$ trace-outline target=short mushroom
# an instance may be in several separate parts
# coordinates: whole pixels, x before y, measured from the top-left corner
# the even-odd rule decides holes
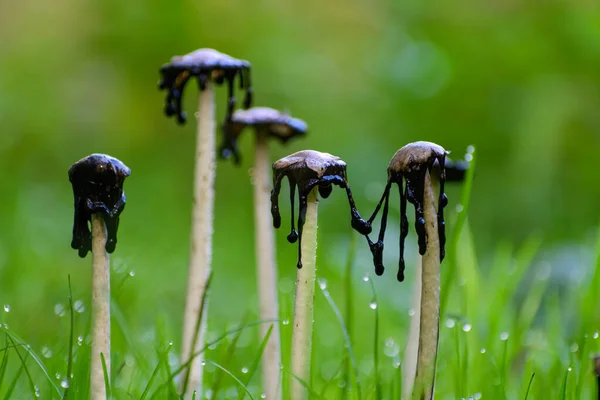
[[[170,62],[159,69],[162,77],[158,87],[167,91],[165,107],[164,111],[167,116],[176,116],[178,123],[183,124],[186,118],[182,108],[182,98],[185,85],[191,77],[196,77],[200,91],[197,118],[197,131],[195,177],[193,205],[191,250],[186,304],[184,314],[182,346],[182,362],[189,361],[204,345],[204,334],[206,330],[206,310],[200,311],[201,303],[211,268],[214,200],[215,156],[215,121],[214,84],[221,85],[226,81],[228,86],[228,101],[225,121],[231,119],[235,105],[234,88],[235,77],[239,77],[240,87],[246,91],[244,106],[249,107],[252,101],[252,91],[250,81],[250,62],[236,59],[212,49],[203,48],[186,55],[173,57]],[[190,378],[181,380],[182,389],[186,398],[191,398],[194,391],[201,392],[202,372],[201,359],[196,356],[183,374]],[[203,315],[198,331],[196,331],[198,315]]]
[[[124,179],[130,175],[130,169],[117,159],[103,154],[93,154],[76,162],[68,171],[69,179],[72,185],[74,196],[74,217],[73,236],[71,247],[77,250],[80,257],[84,257],[92,250],[92,343],[90,389],[92,399],[106,399],[106,391],[101,357],[104,356],[109,377],[110,375],[110,255],[115,249],[120,215],[124,208],[126,200],[123,190]]]
[[[223,128],[224,141],[221,147],[221,154],[226,157],[232,154],[235,162],[239,163],[239,152],[237,146],[237,141],[240,135],[246,127],[254,128],[256,140],[254,169],[253,173],[256,255],[258,290],[261,320],[270,320],[278,318],[277,271],[275,261],[274,236],[268,212],[271,184],[271,177],[269,151],[267,142],[269,138],[278,140],[284,143],[293,138],[305,135],[307,131],[306,122],[274,109],[265,107],[254,107],[247,110],[239,110],[235,111],[230,121],[225,120]],[[273,331],[265,349],[262,363],[264,392],[267,398],[277,399],[281,397],[279,380],[281,359],[279,327],[275,324]],[[261,325],[262,336],[267,335],[268,325]]]
[[[346,190],[350,208],[352,227],[366,236],[371,230],[370,225],[360,217],[353,200],[346,174],[346,163],[339,158],[330,154],[309,150],[305,150],[290,155],[279,160],[273,164],[274,186],[271,196],[271,210],[274,228],[280,228],[281,222],[278,199],[283,178],[287,176],[290,187],[291,213],[291,232],[288,236],[288,241],[292,243],[299,241],[298,252],[296,288],[294,306],[294,321],[292,339],[292,360],[291,373],[303,381],[308,381],[310,374],[311,344],[314,306],[314,287],[316,275],[317,207],[319,194],[325,199],[332,193],[332,184]],[[305,397],[306,389],[295,380],[291,389],[291,399],[300,399]],[[298,188],[299,200],[298,233],[294,226],[294,204],[296,188]]]
[[[382,259],[384,234],[386,229],[390,190],[393,183],[398,184],[400,195],[401,228],[400,233],[400,255],[397,279],[403,282],[405,265],[404,256],[404,243],[409,227],[406,211],[407,200],[415,206],[415,229],[418,235],[419,253],[422,257],[422,265],[419,342],[416,373],[416,383],[420,398],[432,399],[433,395],[438,344],[440,303],[440,263],[444,256],[445,232],[443,209],[447,203],[447,198],[444,192],[446,151],[439,145],[428,142],[415,142],[405,146],[396,152],[388,167],[388,181],[383,195],[368,223],[373,222],[383,203],[384,205],[378,241],[374,243],[367,237],[373,256],[376,274],[381,275],[384,271]],[[436,195],[436,187],[439,183],[439,189]]]

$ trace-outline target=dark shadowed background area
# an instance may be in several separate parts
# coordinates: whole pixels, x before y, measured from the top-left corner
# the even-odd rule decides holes
[[[558,277],[573,270],[589,271],[593,238],[599,217],[600,83],[600,8],[595,1],[525,3],[517,1],[406,2],[384,1],[154,1],[0,1],[0,304],[12,305],[6,322],[39,349],[53,336],[59,344],[66,338],[67,321],[56,317],[55,307],[67,301],[67,274],[71,275],[75,297],[87,307],[78,327],[83,330],[89,313],[90,262],[70,249],[73,202],[67,171],[73,162],[93,152],[105,152],[124,161],[133,170],[125,185],[128,200],[119,231],[119,243],[113,257],[113,292],[133,333],[150,339],[157,319],[166,319],[177,348],[186,286],[195,134],[193,117],[183,128],[162,114],[165,93],[158,90],[159,68],[173,56],[207,46],[251,62],[256,104],[285,109],[308,123],[310,131],[305,140],[272,146],[272,161],[295,151],[308,148],[334,153],[347,162],[350,182],[360,211],[370,216],[383,190],[388,162],[396,150],[411,141],[426,140],[441,144],[461,159],[468,144],[476,147],[477,166],[468,218],[483,272],[499,242],[519,245],[534,234],[543,239],[542,252]],[[251,171],[253,160],[253,137],[248,130],[241,139],[242,166],[220,160],[217,170],[214,251],[214,281],[209,310],[213,335],[256,310]],[[341,292],[350,235],[349,214],[344,194],[338,190],[320,205],[318,274],[327,279],[333,296]],[[376,280],[383,315],[409,309],[409,285],[395,282],[399,202],[393,197],[386,258],[389,272]],[[282,318],[291,318],[296,247],[286,242],[289,206],[283,202],[283,228],[277,232]],[[317,289],[317,342],[334,352],[341,348],[341,334],[327,305]],[[373,271],[366,245],[361,239],[356,260],[357,309],[366,315],[371,291],[358,278]],[[450,185],[448,223],[451,232],[460,193],[460,185]],[[189,84],[184,98],[187,114],[193,116],[197,100],[195,85]],[[224,87],[217,94],[218,118],[224,117]],[[397,322],[383,318],[383,333],[397,331]],[[408,258],[415,260],[415,241],[411,232]]]

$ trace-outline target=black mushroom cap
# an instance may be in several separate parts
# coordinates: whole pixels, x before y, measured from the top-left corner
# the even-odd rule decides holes
[[[210,80],[220,85],[227,81],[228,87],[227,119],[231,117],[235,105],[234,88],[235,77],[239,75],[239,83],[240,89],[246,89],[246,97],[244,101],[244,108],[250,107],[252,102],[252,92],[250,74],[251,65],[248,61],[236,59],[213,49],[203,48],[183,56],[172,57],[171,62],[162,66],[160,72],[162,78],[158,88],[167,90],[164,113],[169,117],[175,115],[179,124],[185,123],[186,116],[182,109],[182,98],[184,89],[187,82],[192,76],[196,77],[200,91],[206,89],[206,83]]]
[[[126,200],[123,190],[124,179],[129,176],[131,172],[127,166],[116,158],[102,154],[92,154],[74,163],[68,171],[69,179],[73,187],[74,199],[74,216],[73,235],[71,247],[78,250],[79,256],[84,258],[91,249],[92,235],[89,227],[92,213],[99,213],[103,214],[107,230],[107,240],[105,248],[108,253],[112,253],[115,249],[117,241],[117,232],[119,221],[119,216],[124,208]]]
[[[336,185],[346,190],[351,212],[351,226],[361,234],[366,235],[371,232],[371,226],[361,218],[355,205],[346,175],[346,163],[336,156],[326,153],[310,150],[304,150],[292,154],[279,160],[273,164],[274,187],[271,193],[271,210],[274,228],[279,228],[281,224],[281,218],[279,210],[278,198],[283,178],[287,176],[290,187],[291,215],[291,233],[287,236],[289,243],[294,243],[299,239],[298,269],[302,267],[300,253],[303,227],[305,222],[307,207],[307,198],[312,189],[318,187],[319,194],[325,199],[332,193],[332,185]],[[294,204],[296,187],[298,187],[299,201],[298,232],[296,232],[294,224]]]
[[[415,206],[415,229],[418,235],[419,251],[421,255],[425,254],[427,242],[424,215],[424,193],[425,173],[434,169],[439,172],[439,181],[440,187],[438,204],[438,227],[440,243],[440,261],[444,258],[445,232],[443,209],[447,204],[447,198],[444,192],[444,185],[446,177],[445,166],[445,158],[448,153],[442,146],[429,142],[414,142],[403,147],[395,153],[388,167],[388,181],[383,195],[368,223],[372,223],[380,209],[382,204],[384,205],[378,242],[372,242],[367,235],[367,239],[373,256],[376,274],[380,275],[384,273],[383,258],[383,244],[386,227],[389,204],[389,196],[392,183],[397,183],[400,194],[400,212],[401,216],[400,233],[400,251],[399,268],[397,277],[399,281],[403,281],[405,265],[404,256],[404,242],[408,232],[408,219],[406,215],[407,200]]]
[[[283,112],[267,107],[253,107],[246,110],[236,110],[233,114],[230,120],[226,120],[223,124],[223,142],[220,148],[220,153],[222,157],[227,158],[232,155],[236,164],[238,164],[240,159],[237,143],[239,137],[244,128],[249,127],[254,127],[256,131],[267,135],[267,137],[277,139],[284,143],[295,137],[304,136],[308,129],[307,125],[303,120],[291,117],[289,113]]]

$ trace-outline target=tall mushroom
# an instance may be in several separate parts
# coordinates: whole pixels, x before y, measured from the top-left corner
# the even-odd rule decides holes
[[[162,77],[158,87],[167,91],[165,113],[168,117],[176,116],[178,123],[183,124],[187,118],[182,110],[182,98],[185,85],[191,77],[196,77],[200,91],[197,118],[197,139],[196,144],[191,249],[186,302],[183,321],[182,361],[186,362],[203,347],[207,312],[200,309],[207,281],[211,271],[214,198],[215,160],[215,121],[214,84],[221,85],[226,81],[228,86],[228,97],[226,120],[231,118],[235,104],[234,91],[234,79],[239,76],[240,87],[246,90],[245,107],[251,106],[250,64],[246,61],[236,59],[212,49],[200,49],[186,55],[173,57],[170,63],[163,66],[160,70]],[[196,390],[200,391],[202,380],[201,358],[196,357],[184,374],[190,378],[182,380],[182,389],[187,399]],[[202,321],[197,325],[198,315],[202,315]],[[196,326],[200,327],[196,332]]]
[[[404,398],[411,398],[414,386],[416,374],[418,357],[420,329],[420,320],[421,312],[420,308],[422,291],[422,256],[419,254],[415,274],[415,281],[413,289],[413,296],[411,302],[414,312],[410,321],[409,333],[404,352],[402,363],[402,394]],[[454,161],[446,156],[444,165],[446,178],[446,183],[451,182],[460,182],[464,180],[466,172],[469,167],[470,162],[466,155],[464,160],[460,160]],[[471,156],[468,151],[467,155]]]
[[[78,250],[79,257],[83,258],[92,250],[92,346],[90,384],[91,400],[106,400],[106,390],[101,356],[104,355],[108,377],[110,378],[110,254],[115,250],[120,215],[125,206],[126,198],[123,191],[124,179],[130,175],[130,169],[117,159],[103,154],[93,154],[76,162],[68,171],[69,179],[72,185],[74,196],[74,221],[71,248]]]
[[[422,399],[432,399],[434,391],[440,315],[440,262],[444,259],[445,230],[443,210],[447,203],[447,198],[444,192],[445,174],[445,159],[447,152],[439,145],[428,142],[415,142],[405,146],[396,152],[388,167],[388,181],[382,197],[369,221],[373,222],[383,204],[383,211],[378,241],[374,243],[367,237],[374,261],[376,274],[380,275],[385,271],[382,260],[384,238],[387,221],[390,189],[394,182],[399,186],[401,222],[400,227],[400,255],[397,279],[403,282],[405,265],[404,256],[404,242],[407,235],[409,226],[406,212],[407,200],[415,206],[415,227],[418,237],[419,253],[422,257],[419,345],[418,350],[416,374],[416,394]],[[439,192],[435,194],[439,184]]]
[[[350,206],[351,226],[365,236],[371,231],[370,225],[360,217],[355,205],[346,175],[346,163],[339,158],[330,154],[309,150],[305,150],[290,155],[279,160],[273,164],[274,186],[271,196],[271,210],[274,228],[279,228],[281,224],[278,199],[283,178],[288,177],[290,189],[291,213],[291,232],[287,238],[290,243],[299,242],[298,249],[297,274],[294,307],[294,320],[292,338],[291,374],[305,382],[310,379],[310,366],[312,342],[314,302],[314,287],[316,275],[317,215],[318,195],[326,199],[331,194],[334,184],[346,190]],[[294,381],[291,388],[291,398],[295,400],[307,398],[307,391],[300,382]],[[296,232],[294,221],[294,204],[296,187],[299,195],[298,231]]]
[[[265,107],[254,107],[247,110],[236,110],[230,121],[226,120],[223,127],[224,141],[221,147],[221,154],[226,157],[232,154],[235,162],[239,163],[240,156],[237,146],[237,140],[245,127],[254,127],[256,139],[254,173],[254,195],[255,237],[258,289],[260,308],[260,319],[265,320],[278,319],[277,272],[274,250],[274,236],[268,212],[271,187],[271,177],[269,151],[267,142],[269,138],[277,139],[284,143],[293,138],[304,135],[307,130],[306,122],[274,109]],[[281,393],[279,381],[281,358],[279,326],[274,324],[273,331],[264,351],[262,366],[264,392],[267,399],[281,399]],[[266,335],[269,328],[265,325],[261,325],[262,335]]]

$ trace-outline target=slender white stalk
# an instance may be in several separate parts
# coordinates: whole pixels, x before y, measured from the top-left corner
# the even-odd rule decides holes
[[[257,274],[260,309],[260,316],[261,320],[277,319],[279,315],[278,310],[277,271],[274,253],[274,236],[270,212],[271,168],[266,133],[257,130],[254,175],[255,241],[256,249]],[[266,346],[262,360],[263,390],[267,399],[278,400],[282,397],[279,382],[281,358],[279,325],[274,323],[272,333]],[[269,324],[261,324],[261,336],[265,336],[269,328]]]
[[[310,372],[313,326],[314,303],[316,270],[317,222],[317,214],[318,204],[317,189],[313,189],[307,197],[307,204],[306,221],[303,229],[301,250],[302,268],[297,271],[294,311],[294,324],[292,336],[291,372],[306,383],[310,382]],[[290,399],[295,400],[300,400],[308,398],[307,390],[294,378],[291,387],[292,392]]]
[[[188,286],[183,325],[182,356],[183,362],[188,361],[191,354],[200,350],[204,346],[207,312],[206,302],[199,328],[196,333],[197,319],[200,313],[201,303],[211,268],[214,199],[215,161],[215,113],[213,82],[207,81],[205,90],[201,91],[199,97],[199,109],[197,115],[197,140],[196,144],[192,226],[190,263],[188,277]],[[200,398],[202,379],[202,356],[197,356],[191,364],[185,399],[191,399],[193,392],[197,391],[196,398]],[[187,371],[183,371],[182,376],[186,376]],[[195,348],[191,348],[195,342]],[[186,379],[182,379],[182,385]]]
[[[110,263],[110,257],[105,248],[107,237],[107,231],[103,216],[95,213],[91,217],[92,239],[92,346],[90,380],[90,392],[92,400],[106,400],[106,391],[104,375],[101,358],[101,354],[104,354],[108,376],[110,377]]]
[[[422,258],[422,285],[419,348],[417,364],[417,375],[416,379],[419,398],[428,400],[433,399],[435,382],[435,372],[439,337],[440,301],[440,246],[437,216],[437,199],[433,185],[436,180],[430,176],[429,172],[426,172],[424,186],[424,210],[425,228],[427,236],[427,246],[426,251]]]
[[[402,390],[403,398],[410,399],[412,396],[417,370],[417,363],[419,347],[420,334],[421,312],[422,282],[423,257],[418,254],[418,259],[412,298],[411,302],[414,313],[411,318],[408,338],[402,365]],[[439,197],[439,181],[438,177],[439,173],[438,169],[434,168],[430,176],[434,195],[434,199],[436,199],[436,204]]]
[[[410,323],[409,334],[403,358],[402,367],[402,395],[404,399],[411,399],[416,375],[418,353],[419,347],[421,305],[422,279],[422,258],[419,254],[415,277],[411,306],[414,313],[411,317]]]

